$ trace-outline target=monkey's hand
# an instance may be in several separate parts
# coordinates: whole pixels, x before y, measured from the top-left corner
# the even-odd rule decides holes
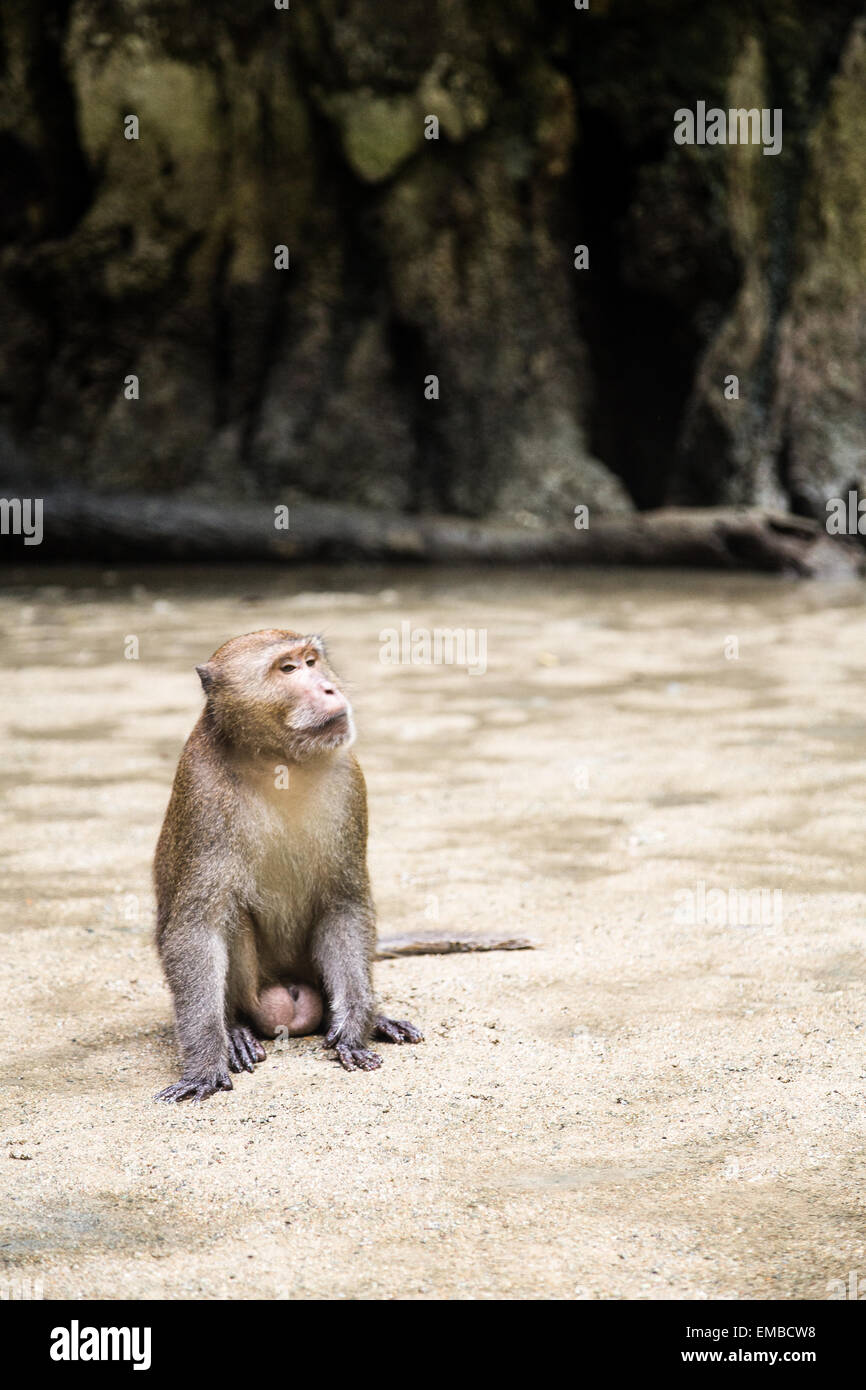
[[[378,1069],[381,1065],[381,1057],[361,1045],[353,1045],[339,1039],[338,1030],[335,1026],[327,1034],[323,1045],[327,1048],[333,1048],[340,1063],[345,1070],[350,1071],[360,1070],[369,1071]]]
[[[180,1081],[165,1088],[154,1097],[154,1101],[167,1102],[179,1102],[188,1098],[198,1104],[219,1090],[233,1090],[230,1076],[224,1068],[215,1071],[199,1077],[183,1077]]]
[[[248,1027],[241,1025],[228,1029],[228,1057],[230,1070],[237,1073],[243,1070],[252,1072],[256,1063],[266,1060],[266,1051]]]
[[[359,1070],[370,1071],[378,1069],[381,1065],[381,1058],[370,1050],[362,1047],[351,1047],[345,1043],[335,1043],[335,1051],[338,1059],[343,1068],[349,1071]]]
[[[408,1022],[391,1020],[383,1016],[377,1016],[374,1021],[373,1028],[373,1037],[398,1044],[407,1043],[419,1043],[423,1041],[423,1034],[415,1026]]]

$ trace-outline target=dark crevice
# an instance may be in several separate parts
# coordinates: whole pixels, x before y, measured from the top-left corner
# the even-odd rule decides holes
[[[211,318],[213,333],[214,426],[217,430],[231,422],[231,390],[233,377],[232,316],[229,300],[228,272],[234,252],[234,245],[230,236],[223,236],[217,258],[211,290]]]
[[[692,385],[694,365],[704,343],[697,325],[701,298],[700,283],[675,297],[655,289],[648,277],[640,289],[626,278],[629,256],[624,242],[628,234],[626,218],[637,191],[637,181],[645,165],[660,163],[664,152],[659,141],[652,150],[629,151],[618,137],[605,113],[585,110],[581,113],[582,136],[574,168],[575,243],[589,247],[589,270],[574,270],[579,327],[588,348],[594,393],[588,423],[590,448],[624,483],[639,509],[657,507],[665,501],[683,415]],[[731,255],[719,257],[717,294],[732,298],[738,282]]]
[[[448,469],[441,466],[449,451],[438,422],[441,401],[425,399],[423,388],[424,379],[433,372],[424,336],[418,328],[392,315],[388,327],[389,350],[394,369],[394,381],[406,418],[409,423],[414,446],[407,511],[414,513],[428,509],[447,511],[449,506]]]
[[[250,466],[256,437],[260,426],[272,365],[277,356],[284,331],[286,316],[286,297],[285,293],[274,295],[264,320],[263,330],[258,345],[258,359],[246,399],[243,405],[240,447],[240,462],[245,466]]]
[[[29,19],[27,60],[33,112],[41,127],[41,139],[37,150],[8,132],[4,137],[5,149],[0,163],[0,205],[3,209],[0,236],[4,242],[28,243],[36,240],[69,236],[92,202],[94,187],[80,144],[76,106],[65,68],[63,52],[72,0],[46,0]],[[4,71],[9,59],[4,46],[0,58]]]
[[[777,457],[777,475],[781,486],[788,499],[790,509],[795,515],[806,516],[811,515],[811,509],[807,498],[793,485],[791,465],[791,441],[790,434],[786,432],[780,442]]]

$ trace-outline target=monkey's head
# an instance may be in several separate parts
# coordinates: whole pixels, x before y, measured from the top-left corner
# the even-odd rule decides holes
[[[268,629],[230,639],[216,651],[210,661],[196,668],[206,696],[208,710],[221,733],[235,746],[264,753],[279,753],[298,762],[354,742],[355,732],[351,706],[328,663],[324,642],[319,636],[305,636],[289,630]]]

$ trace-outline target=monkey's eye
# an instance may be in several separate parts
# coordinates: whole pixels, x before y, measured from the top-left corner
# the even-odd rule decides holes
[[[315,664],[316,658],[314,657],[308,657],[306,660],[306,665],[311,666]]]
[[[285,663],[280,666],[281,671],[286,672],[292,672],[296,670],[297,666],[291,663]]]

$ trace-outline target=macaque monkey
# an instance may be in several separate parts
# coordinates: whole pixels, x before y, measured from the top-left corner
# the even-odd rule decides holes
[[[198,670],[206,705],[181,755],[155,858],[158,950],[173,997],[183,1076],[156,1096],[161,1101],[202,1101],[218,1090],[232,1090],[231,1072],[250,1071],[266,1057],[259,1038],[314,1032],[324,1020],[325,1041],[346,1070],[375,1070],[382,1061],[368,1046],[372,1036],[398,1043],[418,1043],[423,1036],[411,1023],[391,1021],[377,1013],[370,974],[376,945],[375,915],[366,862],[367,819],[365,779],[351,749],[355,734],[351,706],[330,668],[321,638],[283,630],[263,630],[229,640]]]

